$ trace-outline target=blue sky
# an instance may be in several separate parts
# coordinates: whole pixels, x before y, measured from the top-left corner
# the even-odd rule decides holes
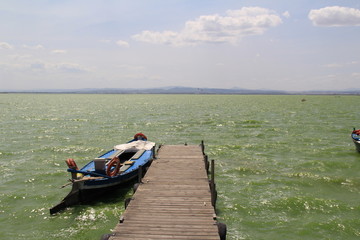
[[[234,88],[290,90],[340,90],[360,87],[360,1],[356,0],[333,1],[329,0],[272,0],[255,0],[251,1],[233,0],[136,0],[129,1],[117,0],[32,0],[0,0],[0,90],[97,88],[146,88],[176,86],[182,86],[204,88]]]

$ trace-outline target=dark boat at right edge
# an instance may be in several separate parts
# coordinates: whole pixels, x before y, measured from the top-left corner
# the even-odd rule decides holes
[[[356,149],[360,154],[360,129],[356,130],[354,127],[354,131],[353,129],[351,136],[354,143],[356,147]]]

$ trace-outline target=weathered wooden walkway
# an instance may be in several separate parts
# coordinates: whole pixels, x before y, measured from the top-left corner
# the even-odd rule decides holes
[[[109,240],[180,239],[189,239],[220,240],[215,212],[212,202],[208,176],[204,161],[204,156],[202,146],[194,145],[165,145],[159,149],[157,157],[153,162],[136,191],[126,209]]]

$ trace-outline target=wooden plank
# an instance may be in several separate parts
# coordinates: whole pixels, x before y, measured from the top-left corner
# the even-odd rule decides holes
[[[216,240],[220,239],[212,236],[205,235],[203,236],[196,236],[176,235],[160,235],[138,234],[124,234],[120,235],[116,234],[115,236],[110,238],[110,239],[123,240],[145,240],[143,239],[149,240],[163,239],[180,240],[187,239],[198,240],[196,239],[203,240]]]
[[[200,146],[191,145],[187,146],[175,145],[167,145],[160,148],[156,161],[154,160],[129,204],[122,217],[122,222],[117,225],[113,231],[114,235],[109,238],[109,240],[165,239],[190,239],[219,240],[218,229],[216,224],[215,213],[211,203],[211,194],[209,185],[209,181],[205,167],[203,154]]]

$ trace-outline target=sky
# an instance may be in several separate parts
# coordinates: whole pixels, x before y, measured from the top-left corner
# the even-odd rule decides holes
[[[285,90],[290,91],[360,89],[360,0],[250,0],[63,0],[0,0],[0,90],[67,89],[96,88],[150,88],[179,86],[201,88],[235,88]]]

